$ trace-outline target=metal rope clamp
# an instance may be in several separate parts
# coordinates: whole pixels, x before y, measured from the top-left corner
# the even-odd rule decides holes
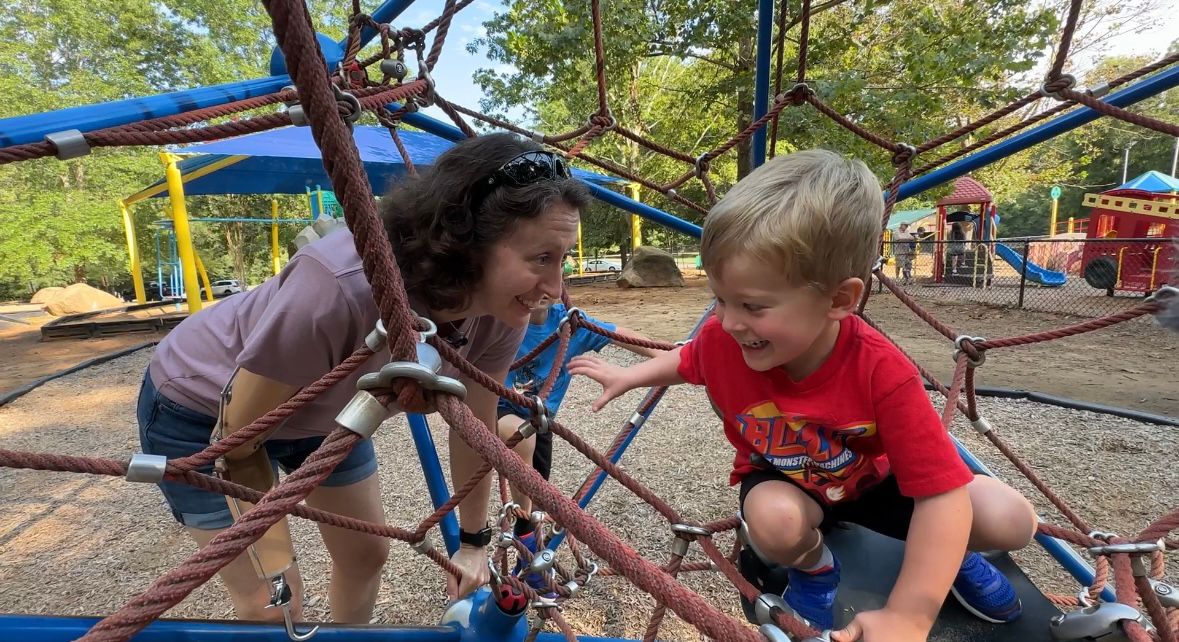
[[[789,100],[794,105],[800,105],[806,102],[806,97],[814,93],[806,82],[796,82],[792,87],[778,96],[775,100]]]
[[[564,586],[569,592],[568,598],[574,598],[580,591],[583,587],[587,586],[595,575],[599,572],[599,568],[597,562],[591,562],[586,577],[580,583],[575,579],[568,582]]]
[[[131,458],[127,468],[126,480],[130,482],[158,483],[163,481],[166,472],[167,460],[166,456],[141,453],[135,453]]]
[[[1057,79],[1049,79],[1044,82],[1039,89],[1039,94],[1044,97],[1053,98],[1061,101],[1066,100],[1061,97],[1059,92],[1063,90],[1072,89],[1076,84],[1076,78],[1070,74],[1061,74]],[[1057,90],[1051,91],[1047,88],[1051,84],[1058,83],[1063,81],[1064,85]]]
[[[537,407],[533,412],[530,418],[521,423],[517,430],[522,435],[524,439],[531,437],[536,434],[545,434],[550,431],[551,421],[548,409],[543,400],[538,395],[532,395],[528,397],[533,400]]]
[[[338,106],[343,106],[351,111],[341,117],[351,130],[354,124],[360,117],[363,111],[363,108],[358,98],[353,94],[342,89],[333,83],[332,87]]]
[[[566,313],[562,317],[558,325],[558,330],[565,325],[571,323],[574,319],[574,317],[582,315],[584,313],[577,307],[572,307],[567,309]]]
[[[593,127],[602,126],[601,134],[609,132],[615,129],[619,122],[613,114],[611,109],[607,108],[605,116],[606,120],[606,125],[601,125],[594,120],[602,117],[602,114],[593,114],[587,118],[587,125],[592,128]]]
[[[680,523],[671,525],[671,530],[674,536],[672,544],[672,553],[679,557],[685,557],[689,549],[690,542],[699,537],[709,537],[712,533],[703,527]]]
[[[1109,642],[1126,640],[1123,621],[1136,621],[1149,633],[1154,631],[1154,627],[1137,609],[1120,603],[1112,602],[1104,602],[1072,612],[1055,616],[1049,621],[1050,631],[1053,638],[1062,642],[1079,640]]]
[[[396,380],[406,378],[413,379],[426,391],[448,393],[465,400],[466,387],[456,379],[438,375],[442,365],[442,359],[434,347],[424,341],[437,332],[436,326],[427,319],[421,319],[428,327],[421,333],[416,346],[417,362],[404,361],[392,362],[383,366],[380,371],[362,376],[357,382],[358,391],[336,418],[338,425],[369,439],[380,424],[393,413],[404,410],[393,405],[391,409],[386,407],[369,391],[390,389]]]
[[[85,156],[91,153],[91,148],[83,133],[77,129],[71,129],[52,133],[45,135],[44,140],[54,146],[56,158],[60,160],[68,160]]]
[[[899,166],[912,161],[917,155],[917,149],[914,145],[907,143],[896,143],[896,150],[890,160],[894,166]]]
[[[302,106],[297,96],[297,88],[293,85],[285,86],[282,91],[292,91],[296,92],[296,98],[291,101],[284,101],[287,114],[290,118],[293,126],[299,127],[308,126],[309,124]]]
[[[1179,297],[1179,288],[1170,284],[1161,286],[1143,300],[1145,302],[1165,302]]]
[[[957,363],[960,354],[964,354],[963,343],[968,340],[973,344],[981,343],[985,341],[985,337],[972,337],[965,335],[961,335],[954,339],[955,349],[952,354],[953,361]],[[976,368],[984,364],[986,359],[986,353],[979,350],[979,355],[977,359],[967,357],[967,363],[970,368]]]

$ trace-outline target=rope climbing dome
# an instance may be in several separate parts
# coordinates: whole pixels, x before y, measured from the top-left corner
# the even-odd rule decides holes
[[[654,597],[656,605],[643,640],[655,640],[668,608],[715,641],[826,639],[779,608],[765,607],[760,630],[734,619],[676,580],[681,573],[718,570],[752,603],[767,604],[733,564],[738,551],[722,552],[712,536],[739,528],[736,516],[701,524],[687,519],[613,462],[618,452],[642,425],[665,391],[653,389],[604,454],[547,414],[543,402],[558,374],[554,368],[537,397],[525,397],[475,368],[438,336],[422,337],[427,324],[413,313],[348,127],[366,110],[388,128],[409,172],[415,171],[397,132],[400,123],[426,105],[438,105],[465,136],[476,136],[466,117],[525,136],[660,193],[671,202],[705,214],[709,208],[676,192],[691,180],[699,181],[710,204],[718,197],[709,164],[768,127],[773,155],[779,117],[788,108],[809,106],[890,155],[895,171],[886,188],[885,222],[909,181],[1059,115],[1083,108],[1177,137],[1179,126],[1128,111],[1102,99],[1111,90],[1179,63],[1179,52],[1085,92],[1064,71],[1082,2],[1073,0],[1047,79],[1039,89],[957,130],[916,145],[894,141],[866,129],[822,101],[806,80],[811,2],[802,0],[800,44],[794,83],[783,91],[782,32],[779,37],[775,98],[751,124],[715,148],[694,156],[662,146],[619,122],[609,107],[600,0],[591,0],[598,108],[581,127],[554,136],[532,131],[442,99],[430,72],[439,60],[453,16],[474,0],[447,0],[442,16],[419,29],[397,29],[362,13],[354,0],[343,60],[335,70],[326,66],[304,0],[265,0],[294,86],[268,95],[83,133],[75,130],[49,135],[45,141],[0,147],[0,164],[51,156],[67,160],[103,146],[160,145],[207,141],[296,124],[308,124],[341,204],[387,333],[374,330],[365,346],[319,380],[261,418],[192,456],[172,459],[154,469],[139,456],[126,460],[0,450],[0,466],[184,483],[256,504],[236,523],[88,631],[82,641],[123,641],[131,638],[257,541],[269,527],[287,514],[405,542],[453,575],[459,572],[431,542],[430,533],[492,470],[499,474],[504,505],[498,524],[503,534],[489,561],[495,582],[537,613],[529,640],[549,621],[567,641],[576,639],[560,608],[597,576],[622,576]],[[1165,551],[1178,548],[1179,509],[1170,511],[1130,538],[1099,531],[1045,484],[978,411],[976,373],[991,351],[1080,335],[1157,312],[1162,298],[1177,295],[1169,285],[1136,306],[1112,315],[1033,334],[992,339],[971,336],[936,319],[877,266],[873,276],[947,341],[956,365],[948,386],[914,361],[923,376],[946,398],[941,420],[946,429],[959,411],[1063,514],[1070,526],[1041,523],[1039,532],[1088,550],[1097,563],[1093,581],[1075,597],[1049,596],[1059,607],[1083,607],[1053,625],[1097,633],[1111,626],[1134,642],[1179,641],[1179,604],[1165,578]],[[461,440],[485,458],[480,470],[445,503],[413,528],[371,523],[311,508],[301,503],[384,418],[385,407],[411,412],[437,411]],[[343,412],[338,426],[302,465],[266,494],[196,471],[271,428],[378,354],[392,358],[380,376],[360,390],[350,407],[380,403],[382,413]],[[647,503],[671,525],[671,556],[662,566],[647,560],[579,506],[603,472]],[[418,363],[421,340],[473,381],[533,414],[506,443],[472,414],[451,379],[395,367]],[[518,441],[545,429],[562,438],[597,467],[573,497],[565,497],[510,450]],[[510,550],[535,568],[536,556],[509,534],[517,517],[529,518],[568,541],[575,568],[552,563],[554,597],[545,597],[510,572]],[[686,165],[685,173],[661,185],[587,152],[595,141],[612,133]],[[518,368],[555,343],[562,362],[573,330],[584,329],[616,341],[669,350],[675,345],[622,336],[588,322],[564,295],[570,311],[553,335],[513,365]],[[929,161],[924,156],[1047,98],[1059,104]],[[506,481],[516,485],[544,511],[525,516],[507,502]],[[214,125],[206,121],[281,104],[286,110]],[[380,52],[360,59],[366,29],[380,37]],[[1111,581],[1121,610],[1100,601]],[[684,561],[694,543],[710,561]],[[883,333],[866,311],[870,287],[859,307],[864,319]],[[407,52],[416,58],[417,76],[408,80]],[[369,77],[374,64],[382,80]]]

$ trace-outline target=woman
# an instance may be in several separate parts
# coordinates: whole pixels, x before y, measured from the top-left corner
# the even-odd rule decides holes
[[[965,252],[965,245],[966,235],[960,222],[954,222],[951,227],[950,236],[950,241],[948,249],[952,267],[951,274],[958,274],[959,265]]]
[[[572,177],[561,158],[513,135],[496,134],[463,141],[440,156],[430,170],[396,185],[382,200],[381,214],[414,311],[436,323],[441,335],[478,368],[503,382],[534,308],[542,299],[561,295],[561,257],[575,242],[580,209],[589,202],[588,189]],[[246,426],[343,361],[363,344],[379,317],[350,233],[344,228],[302,248],[281,273],[259,287],[189,317],[159,344],[144,379],[138,407],[141,444],[145,453],[181,458],[207,447],[220,414],[225,435]],[[271,470],[297,468],[335,427],[334,418],[354,394],[359,376],[379,369],[383,361],[378,355],[263,437],[226,455],[228,477],[264,490],[274,484]],[[333,562],[330,595],[332,619],[340,624],[369,622],[389,544],[386,539],[320,524],[320,532]],[[369,521],[384,522],[372,442],[364,439],[306,499],[307,505]],[[486,523],[490,477],[458,506],[463,546],[451,559],[463,572],[462,584],[447,582],[450,598],[459,598],[486,581]],[[159,485],[176,518],[202,547],[233,521],[225,497],[166,481]],[[283,615],[269,608],[272,587],[244,554],[220,571],[240,619],[279,620]],[[468,389],[467,404],[487,426],[495,426],[497,397],[446,364],[441,374],[461,379]],[[458,439],[450,441],[452,481],[460,487],[481,464],[478,455]],[[293,590],[291,617],[301,618],[301,583],[293,561],[283,577]],[[285,520],[273,529],[289,541]],[[230,389],[223,410],[219,407],[223,389]]]

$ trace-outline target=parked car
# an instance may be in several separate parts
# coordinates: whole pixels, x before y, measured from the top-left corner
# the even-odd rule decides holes
[[[589,259],[584,262],[584,271],[593,272],[616,272],[622,269],[620,264],[616,262],[602,259]]]
[[[241,293],[242,289],[238,280],[222,280],[214,281],[211,285],[213,298],[216,298],[228,296],[234,294]],[[202,286],[200,295],[205,296],[205,290]]]

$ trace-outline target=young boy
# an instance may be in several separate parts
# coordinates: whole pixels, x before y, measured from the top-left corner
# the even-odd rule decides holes
[[[959,458],[914,368],[894,346],[853,313],[876,260],[883,204],[879,184],[864,164],[826,151],[812,150],[775,158],[743,179],[716,205],[705,220],[701,249],[704,267],[716,300],[715,314],[688,345],[626,369],[586,356],[571,361],[568,371],[593,378],[604,386],[593,410],[632,388],[688,382],[705,386],[736,452],[730,483],[740,485],[740,507],[755,552],[766,562],[789,567],[785,601],[801,616],[820,629],[830,629],[841,566],[824,543],[823,533],[836,522],[851,522],[907,542],[901,571],[884,609],[860,613],[832,640],[925,640],[948,590],[972,613],[991,622],[1008,622],[1020,616],[1020,602],[1004,576],[973,550],[1015,550],[1029,543],[1037,524],[1032,506],[1016,491],[994,479],[972,475]]]
[[[538,394],[552,369],[559,366],[559,371],[553,387],[544,402],[551,419],[556,416],[571,381],[571,376],[566,366],[571,358],[592,351],[596,352],[608,345],[612,344],[644,357],[650,357],[663,352],[611,340],[584,328],[577,328],[570,336],[565,361],[558,366],[554,362],[557,357],[559,345],[556,341],[531,360],[510,373],[504,385],[526,395]],[[525,356],[556,331],[567,312],[566,305],[544,299],[532,312],[526,334],[516,356],[517,360]],[[523,459],[532,458],[533,466],[546,480],[550,477],[552,458],[552,432],[544,432],[521,443],[515,450]],[[510,436],[531,414],[527,409],[518,407],[501,397],[497,410],[499,435]],[[535,551],[534,530],[527,520],[517,520],[516,533],[523,543]],[[584,320],[619,334],[642,339],[646,338],[626,328],[592,318],[582,313]],[[513,488],[514,499],[526,513],[531,511],[531,501]]]

